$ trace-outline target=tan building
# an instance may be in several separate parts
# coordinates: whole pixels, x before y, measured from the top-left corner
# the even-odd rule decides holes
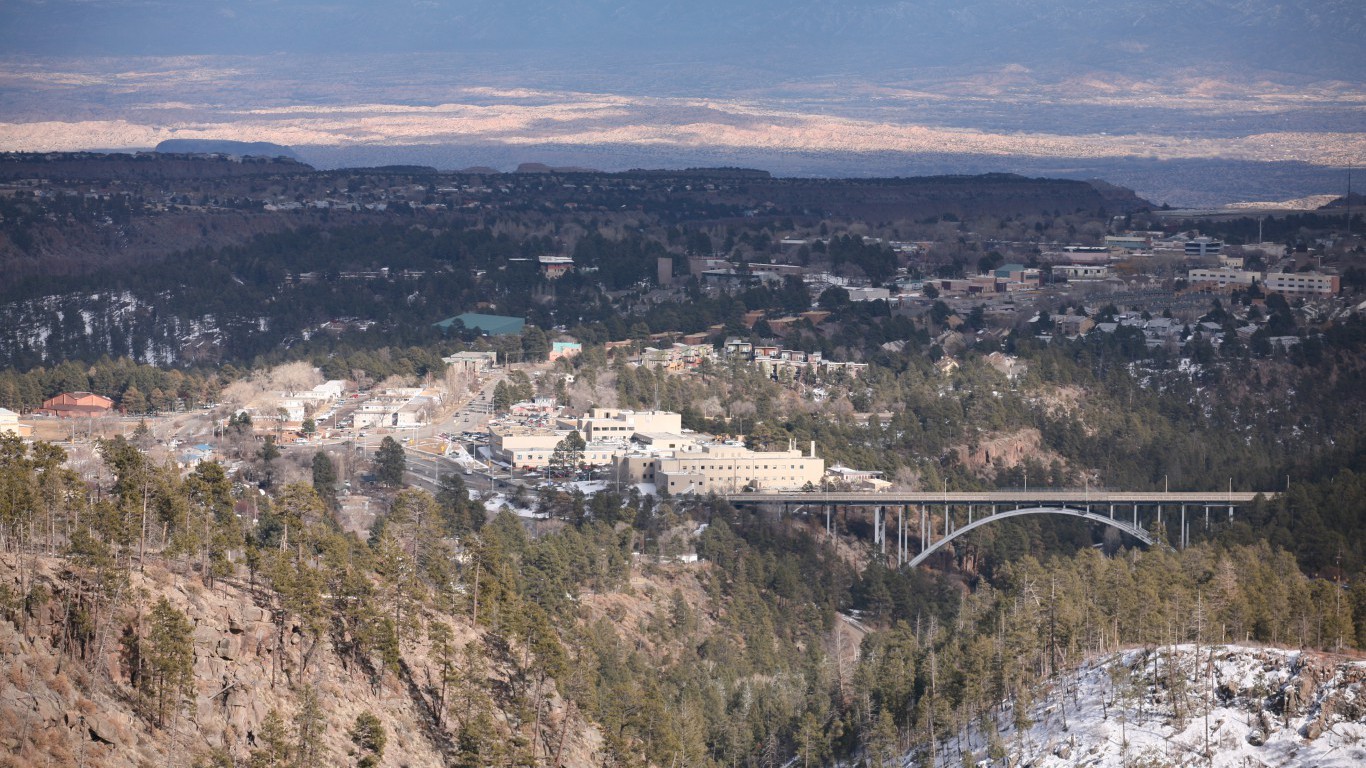
[[[752,451],[742,446],[710,444],[695,452],[680,452],[670,456],[660,456],[651,467],[648,462],[641,462],[641,470],[651,475],[659,490],[674,494],[734,493],[749,489],[762,491],[800,490],[808,484],[819,487],[824,471],[824,460],[814,456],[803,456],[799,450],[773,451]]]
[[[1225,287],[1250,287],[1256,279],[1260,277],[1259,273],[1232,269],[1193,269],[1188,272],[1188,280],[1192,285]]]
[[[1297,273],[1267,273],[1264,285],[1266,291],[1294,296],[1303,295],[1336,295],[1340,289],[1340,280],[1339,276],[1308,272]]]
[[[1083,315],[1070,314],[1054,317],[1058,332],[1065,336],[1073,337],[1085,334],[1096,325],[1092,319]]]
[[[465,352],[459,352],[444,358],[443,361],[460,372],[477,374],[492,369],[496,367],[496,352],[486,352],[469,351]]]
[[[593,408],[587,415],[572,419],[560,419],[558,425],[565,435],[570,430],[577,430],[586,442],[627,442],[637,433],[678,433],[682,431],[681,415],[675,412],[659,411],[635,411],[610,408]]]
[[[491,428],[490,448],[497,460],[514,467],[524,469],[539,469],[549,466],[556,447],[571,431],[567,429],[543,429],[515,426],[504,426]],[[607,466],[612,464],[616,455],[624,449],[620,442],[591,441],[586,443],[582,458],[583,464],[591,466]]]
[[[569,430],[538,429],[515,426],[495,426],[490,429],[490,449],[498,460],[515,467],[539,467],[546,466],[556,445],[568,435]]]
[[[4,408],[0,408],[0,434],[11,434],[22,438],[32,436],[32,426],[19,423],[19,414]]]

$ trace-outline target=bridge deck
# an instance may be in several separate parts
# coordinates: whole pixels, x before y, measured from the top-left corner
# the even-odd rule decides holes
[[[951,505],[1058,504],[1075,505],[1136,504],[1243,505],[1251,502],[1259,495],[1269,499],[1275,497],[1276,493],[1220,492],[1143,492],[1084,490],[1045,490],[1034,491],[942,492],[805,492],[775,493],[755,492],[730,494],[722,496],[733,503],[833,504],[856,505]]]

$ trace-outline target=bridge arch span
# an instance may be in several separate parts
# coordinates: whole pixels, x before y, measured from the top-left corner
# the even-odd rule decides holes
[[[1137,539],[1149,548],[1157,543],[1147,531],[1122,520],[1116,519],[1086,510],[1059,506],[1036,506],[1017,509],[1009,509],[978,518],[960,528],[955,529],[947,536],[932,543],[923,551],[909,561],[908,566],[914,568],[945,545],[965,534],[997,520],[1025,515],[1044,514],[1062,515],[1081,518],[1111,526]]]

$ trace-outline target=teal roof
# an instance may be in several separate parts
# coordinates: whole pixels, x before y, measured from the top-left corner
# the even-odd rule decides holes
[[[462,322],[465,328],[479,331],[485,334],[494,336],[509,335],[520,335],[525,324],[525,319],[516,317],[489,315],[476,313],[464,313],[455,317],[444,320],[433,325],[448,331],[457,319]]]

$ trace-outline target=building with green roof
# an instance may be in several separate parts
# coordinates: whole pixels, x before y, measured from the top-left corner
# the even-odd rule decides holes
[[[489,336],[520,335],[526,322],[524,318],[473,313],[462,314],[433,324],[447,331],[458,321],[462,322],[464,328],[478,331]]]

